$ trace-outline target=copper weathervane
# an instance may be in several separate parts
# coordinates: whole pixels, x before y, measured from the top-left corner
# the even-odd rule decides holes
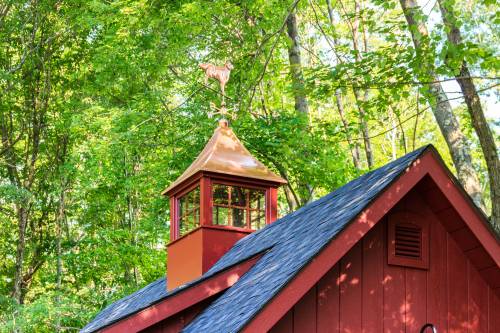
[[[221,107],[217,107],[214,102],[210,102],[210,107],[216,111],[209,114],[210,118],[212,115],[219,114],[224,118],[228,115],[228,110],[226,109],[225,98],[225,87],[228,81],[230,76],[230,72],[233,68],[233,66],[230,62],[226,62],[223,66],[217,66],[213,64],[207,63],[203,63],[198,66],[205,72],[205,84],[208,84],[208,79],[212,78],[219,81],[222,97]]]

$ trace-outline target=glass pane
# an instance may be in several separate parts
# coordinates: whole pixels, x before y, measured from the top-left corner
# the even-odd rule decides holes
[[[213,224],[216,225],[229,225],[229,208],[224,207],[214,206],[213,209]]]
[[[265,226],[265,211],[252,211],[250,212],[251,224],[251,229],[257,230]]]
[[[191,201],[195,206],[199,206],[200,202],[200,191],[198,186],[196,189],[190,192],[191,196]]]
[[[200,210],[199,208],[195,210],[195,214],[194,219],[195,226],[199,226],[200,224]]]
[[[185,200],[184,198],[180,198],[178,202],[178,214],[179,218],[184,215],[185,209]]]
[[[184,217],[180,220],[179,227],[179,231],[181,236],[185,234],[190,231],[190,226],[189,215],[188,217]]]
[[[213,201],[214,205],[227,205],[229,204],[228,199],[229,197],[228,186],[225,185],[215,184],[213,186]]]
[[[265,191],[259,190],[252,190],[254,189],[248,191],[250,191],[250,208],[253,209],[259,209],[264,210],[265,208]]]
[[[246,207],[246,205],[247,197],[246,197],[248,190],[240,187],[233,186],[232,188],[231,195],[231,205],[233,206]]]
[[[197,187],[180,198],[179,197],[178,204],[179,205],[178,220],[179,233],[181,237],[182,236],[199,226],[200,192],[199,186]]]
[[[238,227],[245,228],[246,226],[246,210],[242,209],[234,208],[232,210],[232,217],[233,219],[232,224],[234,227]]]

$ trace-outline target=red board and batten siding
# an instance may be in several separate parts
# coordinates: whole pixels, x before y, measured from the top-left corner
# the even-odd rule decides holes
[[[436,325],[439,333],[488,332],[493,333],[500,332],[500,298],[489,286],[431,210],[416,195],[411,195],[394,210],[411,208],[426,216],[430,223],[430,265],[428,270],[388,265],[387,260],[387,219],[378,224],[371,230],[270,330],[271,333],[328,332],[356,333],[361,332],[418,332],[425,323],[430,322]]]

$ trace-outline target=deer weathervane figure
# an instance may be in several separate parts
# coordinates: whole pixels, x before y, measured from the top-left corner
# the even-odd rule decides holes
[[[210,102],[210,106],[214,111],[208,114],[209,118],[219,113],[222,117],[222,121],[227,125],[227,120],[224,119],[228,116],[233,119],[235,118],[235,115],[230,113],[226,107],[225,100],[225,86],[229,80],[230,72],[233,68],[233,66],[230,62],[226,62],[223,66],[216,66],[212,64],[208,63],[203,63],[198,66],[205,72],[205,85],[208,84],[208,79],[211,78],[215,79],[219,81],[222,94],[222,99],[221,106],[217,107],[214,102]]]
[[[203,63],[198,66],[205,72],[205,84],[207,84],[209,78],[213,78],[219,81],[222,94],[222,108],[225,104],[225,86],[229,79],[230,73],[234,66],[229,62],[225,62],[224,66],[216,66],[212,64],[208,63]]]

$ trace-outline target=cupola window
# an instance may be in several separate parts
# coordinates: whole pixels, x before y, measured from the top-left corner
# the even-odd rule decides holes
[[[178,203],[178,211],[179,209],[178,217],[179,233],[181,237],[186,234],[200,225],[200,189],[198,185],[197,187],[187,193],[179,198]]]
[[[265,198],[266,192],[262,189],[257,189],[221,184],[213,184],[213,225],[220,225],[257,230],[265,225]]]

